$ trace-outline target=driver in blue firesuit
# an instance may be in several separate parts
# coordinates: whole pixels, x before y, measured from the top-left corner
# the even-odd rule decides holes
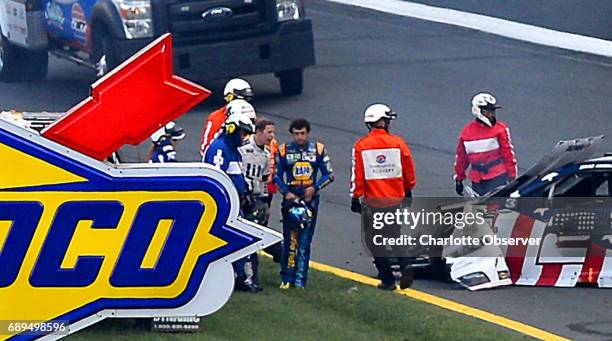
[[[243,113],[236,113],[229,116],[224,124],[224,131],[219,138],[215,139],[206,150],[204,155],[203,162],[213,165],[218,168],[229,176],[238,193],[241,203],[246,201],[248,186],[242,171],[242,158],[238,148],[243,144],[244,139],[255,131],[254,126],[249,116]],[[259,288],[252,286],[252,284],[246,283],[247,278],[245,267],[248,260],[248,256],[233,262],[235,276],[236,290],[254,292],[260,292]]]
[[[276,162],[277,168],[274,181],[283,196],[281,207],[283,218],[283,246],[281,256],[281,289],[298,288],[306,288],[311,244],[315,229],[320,190],[332,182],[334,178],[329,158],[323,143],[312,141],[308,138],[311,129],[309,121],[300,118],[291,122],[289,131],[292,135],[293,142],[279,145]],[[297,227],[290,212],[298,201],[308,205],[308,209],[303,211],[313,215],[308,220],[307,226]]]
[[[150,136],[153,143],[149,150],[149,158],[148,156],[149,163],[158,163],[177,162],[176,153],[176,145],[177,141],[183,139],[185,136],[184,130],[176,125],[174,121],[171,121],[159,129]]]

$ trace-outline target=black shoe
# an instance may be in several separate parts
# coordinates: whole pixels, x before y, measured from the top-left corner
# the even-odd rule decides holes
[[[257,293],[258,292],[262,292],[264,289],[258,285],[256,284],[252,284],[251,286],[250,284],[251,292]]]
[[[263,289],[257,285],[251,284],[242,283],[240,284],[237,283],[235,289],[237,291],[253,293],[257,293],[263,291]]]
[[[236,282],[235,285],[234,290],[236,291],[247,292],[251,291],[250,285],[243,282]]]
[[[388,291],[392,291],[396,289],[396,287],[395,283],[386,283],[382,282],[377,285],[378,290],[379,289]]]
[[[410,287],[412,285],[414,277],[414,272],[411,266],[406,266],[402,271],[402,275],[399,283],[401,289],[406,289]]]

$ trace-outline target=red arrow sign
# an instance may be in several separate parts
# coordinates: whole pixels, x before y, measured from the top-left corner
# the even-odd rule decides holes
[[[43,136],[99,160],[105,159],[124,144],[136,145],[142,142],[161,126],[183,114],[210,95],[210,91],[173,74],[171,34],[166,34],[160,37],[92,85],[90,96],[68,111],[66,115],[43,131]]]

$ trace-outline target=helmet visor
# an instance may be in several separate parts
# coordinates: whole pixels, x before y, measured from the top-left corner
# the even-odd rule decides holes
[[[248,88],[245,89],[235,90],[234,93],[238,98],[240,98],[244,99],[248,101],[251,101],[253,97],[253,94],[252,89]]]
[[[482,106],[480,106],[481,112],[487,111],[493,113],[495,113],[496,109],[498,109],[502,107],[500,106],[495,104],[487,103],[486,105]]]
[[[172,140],[180,140],[184,138],[185,137],[185,133],[183,128],[176,126],[173,127],[169,129],[166,129],[166,135],[170,137],[171,137]]]
[[[255,133],[254,128],[252,124],[246,124],[242,123],[239,125],[239,129],[247,133],[247,134],[251,134]]]

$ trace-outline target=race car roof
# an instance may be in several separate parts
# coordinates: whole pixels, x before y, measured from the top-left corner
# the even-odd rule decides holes
[[[486,195],[486,197],[505,197],[518,190],[526,186],[533,181],[553,171],[570,164],[578,164],[590,159],[595,154],[602,143],[604,135],[598,136],[559,141],[550,152],[545,155],[525,172],[507,185]],[[594,159],[590,162],[595,162]]]
[[[607,155],[605,156],[587,160],[586,160],[582,163],[612,163],[612,156]]]

